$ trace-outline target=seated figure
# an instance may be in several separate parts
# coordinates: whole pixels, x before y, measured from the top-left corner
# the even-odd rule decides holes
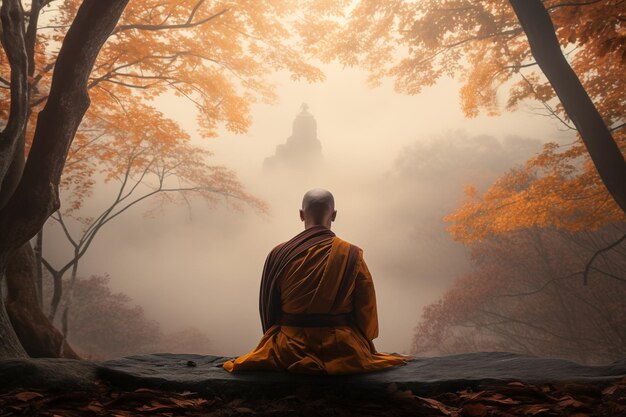
[[[411,357],[397,354],[377,352],[372,341],[379,333],[375,292],[372,278],[364,261],[361,249],[337,237],[330,229],[336,215],[333,195],[326,190],[314,189],[305,194],[300,212],[305,230],[288,241],[276,246],[267,257],[262,274],[260,296],[260,314],[264,334],[256,347],[248,353],[224,362],[223,367],[226,371],[269,370],[311,374],[348,374],[375,371],[406,364]]]

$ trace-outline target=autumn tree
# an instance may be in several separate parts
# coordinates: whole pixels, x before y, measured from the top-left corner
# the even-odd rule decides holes
[[[542,152],[528,160],[524,165],[511,170],[499,178],[483,193],[479,193],[471,186],[467,188],[466,198],[456,210],[445,217],[450,224],[449,230],[455,240],[471,245],[490,236],[500,236],[512,232],[529,228],[544,228],[551,227],[566,233],[575,233],[588,230],[594,230],[609,225],[624,223],[626,218],[621,210],[613,201],[593,169],[592,165],[582,146],[578,141],[567,146],[559,146],[555,144],[546,144]]]
[[[45,105],[38,115],[28,158],[24,164],[26,126],[29,113],[29,61],[33,67],[29,52],[34,51],[38,3],[29,14],[29,25],[25,29],[25,19],[21,3],[16,0],[4,0],[0,9],[2,27],[3,65],[10,68],[9,86],[10,101],[5,100],[1,103],[10,103],[6,125],[0,135],[0,180],[2,197],[0,211],[0,275],[4,274],[13,255],[21,248],[40,230],[48,216],[58,208],[58,186],[66,156],[74,135],[89,105],[87,89],[88,77],[102,46],[114,28],[128,0],[114,0],[106,2],[87,0],[82,4],[69,28],[58,53],[51,80],[49,93]],[[4,299],[0,296],[0,356],[23,356],[25,353],[6,314]],[[44,315],[40,311],[34,313],[33,321]],[[49,332],[52,337],[59,343],[59,335]]]
[[[576,283],[583,286],[586,277],[615,285],[615,273],[593,264],[604,256],[616,257],[623,241],[624,211],[626,207],[626,166],[623,155],[626,139],[624,119],[626,82],[623,76],[626,51],[623,29],[625,2],[602,0],[564,2],[556,0],[485,1],[457,0],[408,2],[397,0],[384,1],[364,0],[353,2],[337,0],[326,21],[308,24],[305,36],[309,50],[328,61],[337,60],[345,65],[362,67],[369,71],[369,84],[376,85],[386,78],[393,78],[396,91],[417,94],[443,77],[454,77],[462,83],[460,93],[461,108],[469,118],[482,111],[495,116],[503,109],[511,111],[528,101],[538,101],[547,113],[580,135],[575,142],[563,145],[547,144],[542,153],[504,176],[483,194],[468,186],[468,200],[448,218],[453,236],[473,250],[496,239],[512,239],[516,235],[536,229],[541,233],[558,233],[570,239],[579,234],[600,232],[609,226],[616,229],[609,239],[595,240],[591,250],[578,253]],[[420,332],[426,335],[437,333],[427,327],[444,322],[453,314],[460,321],[456,329],[465,327],[463,308],[475,308],[483,299],[473,299],[472,290],[481,288],[480,273],[469,275],[440,301],[429,308],[431,319],[424,320]],[[494,270],[486,269],[483,276],[497,278]],[[495,262],[496,251],[484,259]],[[555,274],[543,274],[545,281],[555,278]],[[478,322],[467,334],[481,328]],[[435,347],[441,339],[431,338]],[[454,297],[454,302],[447,303],[447,297]]]
[[[73,307],[69,313],[70,317],[69,324],[71,329],[68,340],[81,354],[91,358],[107,358],[139,353],[148,353],[147,347],[158,342],[163,337],[160,325],[155,321],[148,318],[142,308],[132,303],[132,299],[125,294],[112,291],[109,285],[110,277],[106,276],[93,275],[86,278],[78,277],[75,282]],[[46,275],[44,282],[44,297],[49,298],[54,290],[54,286],[50,276]],[[69,293],[62,296],[61,305],[65,306],[68,301]],[[45,305],[44,311],[48,312],[50,307]],[[57,320],[54,324],[61,324]]]
[[[626,327],[625,306],[626,294],[626,246],[622,246],[604,254],[593,267],[595,271],[603,271],[609,274],[594,274],[588,286],[582,280],[587,261],[593,253],[616,239],[621,232],[617,224],[592,231],[582,231],[571,234],[552,228],[533,227],[487,238],[471,246],[472,271],[458,278],[453,285],[440,299],[424,308],[421,321],[415,330],[412,351],[418,354],[449,354],[476,351],[506,351],[542,356],[566,358],[585,363],[606,363],[621,359],[625,355]]]
[[[73,298],[73,288],[78,275],[79,264],[100,231],[108,224],[134,207],[147,202],[153,204],[153,209],[161,208],[166,203],[189,203],[198,197],[211,204],[224,200],[232,207],[240,208],[244,203],[264,211],[265,204],[245,192],[233,172],[223,167],[209,165],[210,152],[189,143],[189,135],[176,124],[167,119],[157,126],[151,123],[157,110],[139,103],[127,106],[127,117],[113,124],[104,120],[90,125],[91,140],[84,144],[80,131],[76,147],[71,149],[61,185],[62,194],[65,198],[66,208],[52,215],[51,220],[59,225],[71,249],[66,261],[59,266],[55,266],[43,256],[42,260],[54,281],[54,290],[50,300],[49,319],[54,320],[62,297],[64,284],[69,284],[69,293],[64,302],[62,318],[62,333],[67,339],[69,312]],[[82,208],[88,193],[95,182],[94,176],[98,171],[105,175],[103,182],[114,184],[113,197],[94,214],[87,215]],[[66,283],[62,278],[70,272],[70,278]],[[77,166],[90,163],[92,168]]]
[[[0,102],[0,113],[7,122],[0,141],[0,181],[2,185],[0,211],[0,272],[17,255],[20,266],[30,262],[32,249],[27,243],[41,228],[46,219],[59,208],[58,188],[68,152],[79,155],[76,149],[90,144],[90,157],[76,160],[64,178],[86,196],[94,184],[90,174],[98,171],[101,158],[107,159],[116,144],[112,135],[106,135],[104,144],[96,138],[103,133],[98,124],[121,125],[130,114],[154,126],[171,126],[168,116],[149,109],[150,101],[163,94],[172,93],[189,100],[198,110],[199,133],[205,137],[215,136],[221,126],[234,132],[245,132],[250,124],[250,105],[256,101],[271,102],[275,99],[268,75],[277,70],[287,70],[294,79],[319,80],[323,78],[321,71],[305,62],[295,48],[297,30],[286,17],[299,10],[313,10],[316,2],[289,2],[278,0],[243,2],[192,0],[163,2],[151,0],[132,2],[121,16],[127,1],[31,1],[29,10],[23,12],[20,2],[8,0],[2,4],[3,54],[0,63],[0,92],[5,99]],[[38,308],[36,286],[24,283],[33,279],[22,275],[14,280],[13,288],[28,287],[28,304],[21,303],[20,322],[25,334],[31,334],[38,348],[45,345],[48,357],[57,355],[63,340]],[[0,357],[24,354],[3,311],[0,307]],[[187,137],[168,137],[172,150]],[[79,123],[82,131],[73,143]],[[222,180],[227,183],[233,178],[225,175]],[[42,324],[35,329],[34,322]]]
[[[479,350],[500,350],[561,357],[589,363],[608,362],[622,357],[626,330],[623,313],[626,296],[626,278],[623,273],[626,267],[626,220],[622,211],[613,201],[593,169],[588,156],[579,141],[566,146],[545,145],[544,150],[521,166],[513,168],[498,178],[484,193],[469,185],[466,197],[457,209],[445,217],[452,237],[468,247],[472,255],[472,271],[457,278],[456,282],[437,302],[425,307],[420,324],[416,328],[413,350],[417,352],[455,353]]]
[[[495,115],[501,110],[498,93],[509,90],[505,108],[512,111],[525,99],[539,100],[548,112],[567,124],[571,121],[580,134],[583,148],[591,157],[594,169],[615,201],[622,211],[626,210],[626,164],[620,148],[624,149],[625,80],[623,76],[626,51],[623,29],[625,2],[618,0],[601,0],[564,2],[557,0],[495,0],[487,1],[455,0],[408,2],[397,0],[383,1],[361,0],[348,9],[344,9],[350,2],[339,0],[333,3],[333,17],[322,23],[309,23],[306,38],[310,49],[326,60],[338,60],[344,64],[361,66],[370,72],[369,81],[375,85],[388,76],[394,80],[397,91],[414,94],[445,76],[458,78],[462,83],[460,94],[461,106],[467,116],[472,117],[482,110]]]
[[[158,323],[150,318],[141,306],[135,304],[131,297],[123,293],[113,291],[110,286],[110,276],[92,275],[88,277],[78,277],[75,282],[72,306],[68,313],[70,317],[68,339],[81,355],[91,359],[111,358],[135,354],[160,352],[209,354],[212,344],[207,335],[195,328],[185,328],[171,332],[164,331]],[[47,273],[44,282],[44,297],[51,298],[54,287],[51,277]],[[63,310],[68,300],[69,293],[64,293],[60,305]],[[50,306],[45,306],[44,311],[48,312]],[[54,324],[61,324],[58,317]]]

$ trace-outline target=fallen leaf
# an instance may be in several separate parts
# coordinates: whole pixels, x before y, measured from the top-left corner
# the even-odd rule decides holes
[[[14,396],[21,401],[27,402],[35,398],[40,398],[44,396],[42,394],[35,392],[25,391],[19,393]]]
[[[162,391],[146,388],[139,388],[135,390],[134,391],[134,392],[139,393],[139,392],[152,393],[158,395],[162,395],[163,393]]]
[[[607,388],[602,391],[602,394],[605,395],[613,395],[618,388],[617,384],[612,386]]]
[[[236,398],[227,403],[227,406],[234,408],[240,405],[244,402],[244,399],[242,398]]]
[[[567,395],[557,400],[560,407],[573,407],[577,408],[583,406],[583,403],[579,401],[568,395]]]
[[[416,396],[419,399],[427,403],[429,406],[438,410],[447,416],[457,415],[459,410],[458,408],[448,406],[434,399]]]
[[[194,408],[198,405],[194,399],[182,399],[170,398],[170,399],[176,406],[186,408],[190,407]]]
[[[245,407],[237,407],[233,410],[239,413],[252,414],[257,414],[255,413],[257,412],[252,409]]]
[[[494,403],[508,405],[513,405],[520,404],[520,402],[504,396],[496,393],[490,396],[485,396],[481,397],[481,401],[491,402]]]
[[[170,405],[168,405],[156,402],[153,402],[149,405],[145,405],[141,407],[137,408],[137,411],[148,411],[150,412],[160,410],[170,409],[173,407]]]
[[[478,403],[474,404],[467,404],[463,405],[462,410],[463,414],[468,416],[471,417],[482,417],[486,415],[487,413],[487,408],[485,405]]]
[[[463,391],[462,391],[458,393],[460,397],[469,400],[475,400],[479,398],[480,398],[480,396],[484,394],[484,391],[475,392]]]
[[[535,405],[530,405],[523,408],[524,414],[527,415],[532,415],[532,416],[552,410],[548,406],[541,404],[533,404]]]
[[[99,402],[95,401],[96,402],[92,402],[88,405],[84,407],[81,407],[80,410],[86,411],[90,411],[98,413],[98,412],[102,412],[104,409],[104,407]]]
[[[393,397],[396,399],[407,400],[407,399],[412,400],[416,399],[413,393],[410,389],[408,390],[399,390],[393,393]]]

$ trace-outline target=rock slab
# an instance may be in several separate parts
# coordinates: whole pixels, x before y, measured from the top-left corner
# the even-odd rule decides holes
[[[552,359],[498,352],[481,352],[438,357],[427,357],[411,359],[407,365],[369,373],[349,375],[307,375],[265,371],[227,373],[221,366],[229,357],[207,355],[179,354],[156,354],[131,356],[102,362],[79,361],[64,359],[10,359],[0,361],[0,389],[27,388],[42,388],[62,390],[87,389],[99,381],[125,389],[145,388],[212,393],[224,392],[237,393],[281,393],[305,386],[316,388],[371,392],[384,392],[392,389],[410,389],[419,394],[429,394],[484,385],[506,384],[512,380],[536,384],[550,382],[610,382],[626,377],[626,359],[604,366],[588,366],[561,359]]]

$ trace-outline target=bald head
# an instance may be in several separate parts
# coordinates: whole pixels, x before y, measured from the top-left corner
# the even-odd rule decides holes
[[[303,197],[302,208],[300,211],[300,217],[305,223],[305,228],[308,228],[312,226],[321,225],[330,229],[331,222],[335,220],[336,212],[334,208],[334,197],[328,190],[317,188],[308,191]]]

